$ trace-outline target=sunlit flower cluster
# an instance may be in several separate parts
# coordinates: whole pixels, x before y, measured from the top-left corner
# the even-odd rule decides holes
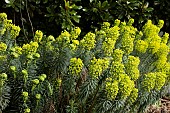
[[[161,72],[157,72],[154,74],[156,74],[155,87],[155,89],[160,90],[165,83],[167,75]]]
[[[101,30],[106,31],[109,29],[110,25],[110,23],[108,22],[103,22],[102,27],[101,25]]]
[[[137,88],[133,88],[130,94],[130,95],[127,100],[128,103],[131,104],[135,102],[138,96],[138,89]]]
[[[5,51],[6,51],[7,47],[7,45],[5,43],[1,42],[0,42],[0,52]]]
[[[160,46],[159,50],[156,52],[156,54],[158,57],[159,58],[165,56],[166,58],[168,54],[170,49],[169,48],[165,43],[161,43]]]
[[[125,54],[130,54],[133,50],[134,43],[133,45],[134,38],[131,38],[131,37],[130,33],[126,31],[126,33],[125,31],[122,37],[121,49],[123,50]]]
[[[39,46],[37,42],[32,42],[32,41],[28,44],[24,44],[22,47],[22,53],[28,56],[26,57],[29,59],[33,59],[33,56],[37,57],[35,56],[35,52],[36,53]]]
[[[58,38],[56,38],[56,42],[60,44],[64,43],[68,44],[66,43],[70,43],[70,36],[71,36],[69,32],[65,30],[65,32],[64,30]]]
[[[102,72],[108,68],[109,64],[109,59],[104,58],[106,59],[99,59],[93,58],[91,61],[89,68],[90,75],[93,76],[91,77],[97,79],[102,73]]]
[[[114,46],[116,41],[115,41],[110,38],[106,38],[103,43],[102,47],[102,51],[103,50],[105,55],[108,56],[110,56],[113,52]]]
[[[138,66],[140,62],[140,59],[138,57],[130,56],[129,55],[128,60],[124,65],[125,65],[126,74],[132,79],[130,80],[136,81],[139,77],[140,73],[139,72]]]
[[[90,32],[86,34],[80,42],[80,47],[81,45],[84,49],[89,50],[93,49],[95,46],[96,41],[95,38],[95,34]]]
[[[39,43],[42,39],[43,35],[42,31],[38,30],[35,32],[34,41]]]
[[[114,62],[114,60],[111,64],[110,71],[111,76],[117,80],[119,81],[120,79],[120,75],[125,73],[124,68],[125,68],[123,64],[120,62]]]
[[[11,50],[11,54],[14,58],[18,58],[22,53],[22,48],[18,46],[14,46],[16,47],[12,47]]]
[[[77,39],[81,32],[81,29],[78,27],[76,27],[72,30],[74,31],[71,31],[70,35],[71,33],[71,35],[70,39],[73,40]]]
[[[148,92],[149,92],[155,87],[156,75],[155,73],[147,73],[149,74],[145,74],[141,84],[142,84],[143,90],[147,91]]]
[[[135,48],[138,52],[143,53],[145,53],[148,47],[148,43],[142,40],[137,40],[136,45],[135,43]]]
[[[113,52],[112,56],[111,54],[113,61],[117,62],[115,61],[119,62],[122,62],[123,53],[125,53],[120,49],[115,49]]]
[[[119,87],[119,93],[121,94],[121,98],[124,99],[125,99],[129,96],[131,92],[134,88],[135,84],[134,83],[130,78],[130,77],[125,74],[121,74],[120,78]]]
[[[80,75],[81,70],[82,72],[83,65],[83,61],[79,58],[71,58],[70,60],[69,71],[71,75],[76,76]]]
[[[114,100],[116,97],[118,93],[119,89],[118,82],[116,80],[112,81],[112,78],[108,78],[108,80],[106,82],[105,88],[107,92],[107,98],[112,99],[110,100]]]
[[[167,43],[169,38],[169,34],[167,33],[165,33],[162,38],[162,43],[168,44]]]
[[[145,40],[148,44],[148,48],[149,50],[152,54],[156,53],[159,49],[160,48],[161,38],[158,34],[160,30],[160,28],[153,24],[152,25],[152,21],[151,20],[147,20],[149,21],[143,26],[143,32],[145,37],[144,42]]]

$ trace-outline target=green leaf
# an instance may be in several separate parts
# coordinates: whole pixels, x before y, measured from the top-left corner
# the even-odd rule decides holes
[[[76,16],[72,16],[72,19],[77,23],[79,23],[80,19],[78,19],[82,16],[78,15],[74,15]]]

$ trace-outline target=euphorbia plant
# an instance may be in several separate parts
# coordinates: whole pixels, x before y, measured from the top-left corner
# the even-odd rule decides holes
[[[6,86],[10,87],[11,91],[5,91],[10,102],[8,103],[9,107],[5,109],[6,105],[1,105],[1,110],[8,112],[17,111],[15,112],[36,113],[48,112],[71,113],[122,113],[143,112],[147,106],[156,102],[164,93],[169,82],[170,66],[168,59],[169,50],[168,43],[169,34],[165,33],[163,36],[159,36],[159,32],[163,25],[163,20],[159,21],[158,25],[153,25],[150,20],[144,25],[142,30],[140,32],[132,26],[134,20],[130,18],[129,22],[121,22],[116,19],[114,25],[110,25],[108,22],[104,22],[100,30],[99,30],[94,33],[90,32],[85,35],[82,40],[78,40],[81,30],[77,26],[72,32],[63,31],[59,37],[55,38],[52,36],[46,36],[40,31],[36,31],[34,38],[30,43],[19,46],[16,44],[15,39],[19,32],[19,27],[6,27],[9,26],[14,26],[6,17],[4,13],[0,14],[1,24],[1,31],[0,46],[2,50],[1,57],[0,73],[8,75],[8,78],[5,79]],[[4,83],[1,87],[5,87]],[[5,95],[0,95],[2,98]],[[11,32],[16,30],[18,32]]]

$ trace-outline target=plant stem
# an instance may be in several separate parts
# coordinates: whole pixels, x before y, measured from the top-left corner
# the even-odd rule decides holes
[[[96,100],[98,91],[99,91],[99,84],[98,86],[94,96],[92,100],[92,103],[89,108],[87,113],[92,113],[92,110],[94,106],[94,104]]]

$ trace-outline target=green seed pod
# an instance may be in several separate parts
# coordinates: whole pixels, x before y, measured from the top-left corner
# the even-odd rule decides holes
[[[30,109],[28,108],[24,110],[24,113],[30,113]]]
[[[28,97],[28,92],[22,92],[22,94],[24,97]]]
[[[39,80],[38,79],[34,79],[33,81],[32,79],[33,84],[37,85],[38,83],[39,85]]]
[[[5,73],[3,73],[0,75],[2,79],[7,80],[7,74]]]
[[[23,76],[24,75],[28,75],[28,73],[26,69],[25,69],[23,70],[22,71]]]
[[[40,100],[41,96],[41,94],[36,94],[36,99],[39,100]]]
[[[14,66],[10,66],[10,68],[12,71],[16,71],[16,67]]]

